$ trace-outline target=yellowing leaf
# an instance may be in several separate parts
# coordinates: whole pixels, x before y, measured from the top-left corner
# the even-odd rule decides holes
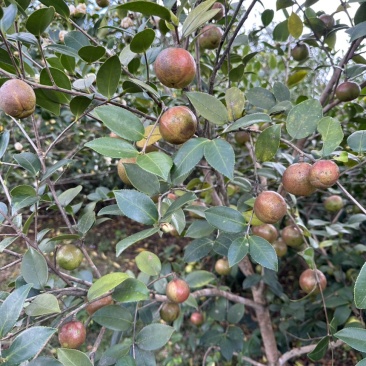
[[[290,88],[295,85],[302,81],[306,76],[308,72],[306,71],[308,70],[299,70],[289,76],[287,82],[288,87]]]
[[[303,29],[303,24],[300,18],[297,14],[293,12],[288,19],[288,28],[289,32],[293,37],[297,39],[302,35]]]
[[[147,144],[147,146],[151,145],[160,140],[162,137],[161,135],[158,127],[155,127],[154,131],[151,133],[154,127],[154,125],[150,125],[146,127],[145,126],[144,138],[139,141],[135,144],[138,146],[136,147],[143,148],[146,142],[148,137],[149,137]],[[151,134],[151,135],[149,138],[150,133]]]
[[[251,224],[253,226],[258,226],[263,224],[263,222],[257,218],[257,216],[252,212],[254,211],[251,210],[244,212],[243,215],[246,221],[247,222]]]

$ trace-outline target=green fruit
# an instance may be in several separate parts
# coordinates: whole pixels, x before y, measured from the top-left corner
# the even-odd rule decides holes
[[[360,87],[357,83],[349,81],[347,81],[338,85],[335,92],[336,97],[341,101],[345,102],[354,100],[354,99],[358,98],[361,92],[361,88]]]
[[[335,25],[335,21],[332,15],[324,14],[322,14],[319,18],[324,24],[327,30],[331,30],[334,26]]]
[[[284,199],[281,195],[274,191],[262,191],[258,196],[255,201],[253,209],[256,216],[260,220],[264,223],[268,223],[272,224],[277,222],[281,220],[285,215],[287,211],[287,207],[286,203]]]
[[[309,177],[310,171],[312,166],[304,161],[300,163],[295,163],[290,165],[285,171],[282,177],[282,183],[285,190],[289,193],[293,194],[297,196],[308,196],[315,192],[316,188],[310,184]]]
[[[310,293],[317,294],[320,292],[320,288],[323,292],[326,287],[327,283],[327,281],[325,275],[319,270],[318,269],[314,270],[310,269],[307,269],[300,275],[299,282],[300,287],[305,293],[309,294]]]
[[[56,259],[57,264],[62,268],[68,270],[73,270],[79,267],[83,259],[83,254],[81,250],[79,248],[72,244],[66,244],[57,250]]]
[[[72,321],[63,325],[59,330],[58,336],[59,342],[62,348],[76,349],[80,348],[85,341],[86,337],[86,330],[82,322],[78,321]]]
[[[110,5],[110,1],[108,0],[96,0],[97,5],[102,8],[107,7]]]
[[[166,291],[166,295],[167,297],[171,302],[180,303],[184,302],[189,297],[190,291],[189,285],[184,280],[177,278],[175,278],[167,284]]]
[[[222,259],[218,259],[215,264],[215,271],[220,275],[229,275],[231,271],[228,260],[224,259],[220,258]]]
[[[337,195],[331,195],[324,200],[323,204],[325,209],[330,212],[337,212],[341,209],[343,208],[344,204],[342,197]]]
[[[201,31],[198,38],[198,42],[201,49],[206,49],[210,50],[215,49],[219,46],[220,43],[222,38],[223,32],[220,28],[214,25],[210,24],[210,25],[205,26]]]
[[[167,322],[172,322],[178,318],[180,313],[180,308],[178,304],[174,302],[167,302],[163,304],[160,310],[160,315],[161,319]]]
[[[307,45],[303,43],[298,43],[297,45],[293,47],[291,51],[291,55],[294,60],[299,62],[302,61],[303,61],[309,57],[309,49]]]
[[[297,226],[293,225],[289,225],[289,226],[284,227],[281,234],[281,237],[286,245],[291,247],[296,248],[300,247],[303,243],[304,242],[303,235],[299,228]]]
[[[286,244],[283,240],[282,238],[279,238],[273,242],[272,245],[275,250],[278,257],[282,257],[286,255],[288,250],[288,248]]]

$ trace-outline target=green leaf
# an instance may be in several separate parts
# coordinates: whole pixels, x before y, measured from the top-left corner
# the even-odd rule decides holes
[[[159,231],[159,228],[152,228],[144,230],[143,230],[124,239],[123,239],[117,243],[116,248],[116,255],[117,257],[126,249],[137,242],[147,238],[153,235]]]
[[[20,287],[14,290],[4,301],[0,307],[0,337],[2,338],[8,334],[12,329],[16,323],[18,319],[23,308],[24,303],[32,286],[33,285],[29,284]]]
[[[123,214],[120,209],[119,209],[117,204],[113,204],[102,208],[98,213],[98,216],[107,215],[115,215],[119,216],[123,215]]]
[[[361,352],[366,352],[366,329],[353,327],[348,327],[341,330],[334,334],[335,337],[341,340],[351,347]]]
[[[136,302],[141,301],[148,300],[150,294],[148,289],[146,285],[142,282],[136,279],[132,278],[128,278],[120,285],[114,290],[113,295],[113,299],[119,302],[124,303]]]
[[[132,2],[129,2],[125,4],[116,6],[115,9],[121,9],[128,10],[133,12],[137,12],[141,13],[146,16],[157,16],[164,20],[169,21],[171,20],[171,14],[169,10],[167,8],[152,2],[144,1],[136,1]]]
[[[78,56],[77,52],[83,47],[86,46],[90,45],[90,42],[87,36],[82,33],[83,32],[77,31],[69,31],[65,36],[64,38],[64,42],[67,47],[76,51],[74,55]],[[72,56],[71,53],[70,56]]]
[[[245,97],[243,93],[240,89],[236,87],[232,87],[227,90],[225,94],[226,107],[228,112],[228,117],[229,121],[234,121],[240,118],[242,115],[244,109],[245,103]]]
[[[294,1],[292,0],[277,0],[276,3],[276,9],[277,11],[291,6],[294,5]]]
[[[174,328],[170,326],[163,324],[151,324],[146,326],[137,334],[136,339],[136,345],[143,350],[149,351],[153,351],[158,349],[164,346],[169,340],[174,332]]]
[[[181,209],[179,209],[172,214],[171,221],[172,224],[177,231],[179,235],[182,234],[182,233],[186,226],[186,220],[184,211]]]
[[[191,272],[187,275],[185,279],[191,288],[198,288],[203,287],[207,285],[216,279],[215,275],[211,272],[210,272],[203,270],[199,270]]]
[[[265,27],[267,27],[272,21],[274,17],[274,11],[271,9],[267,9],[263,11],[261,15],[261,19],[264,26]]]
[[[288,29],[290,34],[296,39],[297,39],[302,35],[303,29],[303,23],[301,19],[296,13],[292,12],[292,13],[288,19]]]
[[[62,348],[58,348],[57,351],[57,356],[59,360],[62,364],[64,366],[93,366],[93,365],[88,356],[84,353],[78,350],[72,349]]]
[[[29,171],[32,175],[36,175],[40,170],[41,166],[40,162],[38,158],[35,154],[28,152],[24,152],[19,154],[14,154],[13,157],[17,162],[17,163],[25,169]]]
[[[95,213],[94,211],[89,211],[85,213],[81,216],[81,217],[77,224],[77,228],[80,233],[84,236],[91,228],[94,224],[96,220]]]
[[[364,359],[358,362],[355,366],[366,366],[366,358],[364,358]]]
[[[37,89],[35,90],[34,90],[36,97],[36,101],[37,105],[50,112],[58,116],[60,115],[60,110],[61,106],[60,103],[55,102],[48,97],[46,91],[47,90]]]
[[[17,237],[8,237],[0,241],[0,253],[1,253],[16,240],[19,238]],[[2,209],[1,205],[1,201],[0,204],[0,209]],[[1,215],[0,217],[1,218]],[[1,220],[0,221],[1,223]]]
[[[124,165],[126,172],[128,178],[133,186],[138,190],[150,196],[152,196],[158,193],[160,188],[159,179],[154,175],[140,168],[137,164],[133,164],[125,163]]]
[[[149,85],[140,80],[132,78],[129,78],[130,81],[135,84],[139,86],[147,91],[153,95],[158,99],[160,99],[160,96],[158,92],[153,88]]]
[[[149,48],[152,44],[155,38],[155,32],[151,28],[147,28],[140,32],[135,35],[132,40],[130,44],[130,50],[135,53],[145,53]]]
[[[87,143],[84,146],[88,147],[102,155],[114,158],[127,158],[136,157],[139,155],[137,150],[129,143],[121,139],[108,137],[101,137],[103,138],[98,138]]]
[[[268,114],[262,113],[252,113],[254,114],[249,114],[241,118],[235,122],[226,129],[225,132],[234,131],[239,129],[240,128],[244,128],[252,125],[258,123],[268,123],[272,122],[271,118]]]
[[[341,125],[339,121],[331,117],[324,117],[318,122],[317,131],[321,134],[323,143],[322,152],[322,156],[327,156],[331,154],[339,145],[342,141],[344,136],[343,131]]]
[[[299,83],[307,76],[308,72],[307,70],[299,70],[289,75],[287,82],[288,87],[290,88],[298,84]]]
[[[54,237],[48,240],[51,242],[58,241],[72,240],[76,240],[80,238],[80,235],[76,234],[65,234],[63,235],[59,235]]]
[[[38,316],[52,314],[61,312],[57,298],[54,295],[45,293],[39,295],[33,300],[31,304],[26,307],[25,312],[28,316]]]
[[[280,144],[281,132],[281,125],[273,125],[268,127],[259,135],[255,144],[255,152],[256,158],[260,161],[270,161],[274,158],[276,154]]]
[[[70,12],[69,8],[66,3],[62,0],[40,0],[41,3],[47,6],[53,6],[58,14],[66,18],[67,18],[70,16]]]
[[[6,366],[16,366],[29,359],[35,356],[39,351],[43,349],[45,345],[57,330],[53,328],[38,326],[34,326],[25,330],[16,337],[8,349],[4,350],[2,356],[7,359]]]
[[[139,270],[144,273],[151,276],[158,276],[161,270],[161,263],[159,257],[155,254],[148,251],[143,251],[135,258],[136,264]]]
[[[289,36],[288,23],[287,19],[279,23],[274,27],[273,34],[273,40],[279,42],[286,42]]]
[[[313,361],[320,361],[325,355],[328,349],[329,343],[329,336],[326,336],[320,340],[314,349],[314,350],[309,353],[308,354],[309,359]]]
[[[48,280],[48,266],[46,261],[42,254],[41,254],[33,248],[29,248],[24,255],[22,260],[21,267],[21,273],[25,281],[30,284],[33,284],[33,287],[37,289],[42,289],[46,284]]]
[[[18,9],[16,5],[15,4],[11,4],[7,7],[3,8],[1,8],[3,11],[3,15],[0,22],[0,27],[1,31],[5,34],[13,25],[16,18]]]
[[[273,85],[273,92],[277,101],[280,102],[286,101],[290,101],[291,95],[289,89],[283,83],[279,82],[275,82]]]
[[[350,35],[349,43],[350,41],[350,43],[359,38],[366,36],[366,21],[362,21],[364,22],[359,23],[355,26],[350,28],[345,31],[347,33]]]
[[[236,324],[240,322],[244,315],[245,309],[244,305],[239,303],[230,307],[227,317],[228,322],[232,324]]]
[[[96,311],[93,315],[93,320],[99,324],[109,329],[116,331],[126,331],[132,328],[133,322],[133,318],[129,310],[119,305],[110,305],[101,308]]]
[[[256,236],[249,236],[249,251],[251,258],[259,264],[266,268],[276,271],[278,270],[278,263],[277,256],[275,250],[271,244],[266,240],[260,237]]]
[[[220,173],[224,175],[231,180],[233,179],[235,160],[235,154],[231,144],[224,140],[219,138],[214,140],[209,140],[205,146],[204,151],[204,155],[209,165],[211,166]]]
[[[105,61],[99,69],[97,74],[97,78],[96,80],[98,91],[109,99],[111,99],[115,92],[118,86],[121,74],[121,64],[117,55],[111,57]]]
[[[98,60],[104,56],[106,51],[104,47],[100,46],[95,46],[89,45],[87,46],[81,47],[78,52],[78,54],[84,61],[88,63],[92,63]]]
[[[361,269],[356,280],[354,290],[354,299],[356,307],[360,309],[366,309],[366,264],[364,264]]]
[[[197,262],[201,259],[209,254],[212,249],[213,245],[213,241],[211,239],[207,238],[202,238],[194,240],[184,248],[184,261],[188,263],[193,262]]]
[[[88,301],[93,300],[107,293],[119,285],[124,281],[130,277],[126,273],[116,272],[107,274],[96,280],[93,284],[89,289],[87,295]]]
[[[62,71],[56,68],[49,67],[48,69],[44,68],[41,72],[40,77],[40,81],[42,85],[53,86],[54,83],[59,87],[64,89],[71,90],[71,83],[67,75]],[[54,102],[59,103],[68,103],[71,99],[71,95],[65,93],[49,90],[44,91],[48,98]],[[49,73],[52,75],[52,81],[49,74]]]
[[[42,182],[51,176],[55,173],[56,173],[58,169],[59,169],[65,165],[69,164],[74,160],[68,159],[63,159],[51,166],[52,167],[47,168],[45,173],[42,177]]]
[[[140,192],[132,190],[121,190],[119,191],[114,191],[118,206],[125,216],[142,224],[151,225],[155,224],[158,220],[158,211],[154,203],[151,198]]]
[[[206,220],[196,220],[192,222],[192,223],[188,228],[184,236],[186,237],[193,238],[202,238],[210,235],[215,229],[214,227],[209,224]]]
[[[249,248],[249,242],[247,237],[243,236],[236,239],[232,242],[229,248],[228,255],[229,266],[231,267],[238,263],[248,254]]]
[[[73,98],[72,98],[70,102],[70,108],[71,112],[75,115],[75,119],[79,119],[90,105],[92,100],[89,98],[85,96],[77,96]]]
[[[276,104],[276,99],[272,92],[271,92],[266,89],[259,87],[254,87],[247,92],[246,95],[248,101],[255,106],[263,109],[268,110],[275,106]]]
[[[181,208],[188,203],[189,203],[197,199],[197,197],[194,193],[188,192],[176,199],[169,207],[162,218],[162,220],[166,220],[168,218],[175,212]]]
[[[40,37],[42,34],[48,27],[51,23],[54,18],[55,12],[55,8],[53,7],[50,7],[46,8],[42,8],[37,10],[30,14],[27,20],[25,25],[27,30],[34,35]]]
[[[34,359],[27,364],[27,366],[63,366],[61,362],[52,357],[41,356]]]
[[[198,92],[189,92],[185,94],[193,105],[199,115],[211,122],[217,125],[225,125],[228,121],[228,114],[227,110],[223,104],[219,100],[213,96],[206,93]],[[202,4],[204,4],[212,0],[209,0]]]
[[[238,233],[245,229],[245,220],[242,214],[235,209],[223,206],[214,207],[210,208],[205,211],[205,216],[208,222],[213,226],[217,228],[226,232]]]
[[[61,193],[58,197],[59,202],[62,206],[66,206],[70,204],[79,194],[83,188],[81,185],[80,185],[73,188],[71,188]]]
[[[355,152],[359,153],[359,154],[365,151],[366,151],[366,130],[360,130],[351,134],[347,139],[347,143],[351,149]]]
[[[168,180],[170,171],[173,165],[173,162],[170,156],[162,152],[153,152],[138,156],[137,161],[138,166],[150,173],[157,175],[162,178],[166,181]]]
[[[286,128],[291,137],[297,139],[303,138],[308,136],[315,132],[317,125],[323,114],[321,105],[318,100],[312,99],[303,101],[291,109],[288,115],[286,123]]]
[[[7,205],[2,202],[0,202],[0,209],[6,216],[8,213],[8,209]],[[2,223],[5,219],[5,218],[1,213],[0,215],[0,223]]]
[[[6,151],[9,143],[10,137],[10,131],[8,130],[4,130],[4,131],[0,136],[0,159],[2,158]]]

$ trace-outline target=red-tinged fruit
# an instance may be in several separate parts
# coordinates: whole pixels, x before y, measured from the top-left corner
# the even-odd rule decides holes
[[[315,162],[312,167],[309,174],[309,180],[312,185],[317,188],[328,188],[333,186],[337,181],[339,177],[340,173],[337,164],[330,160],[320,160]]]
[[[309,294],[310,293],[317,294],[320,292],[320,288],[323,292],[327,285],[327,280],[325,276],[320,270],[316,269],[317,270],[307,269],[300,275],[299,282],[300,287],[305,293]]]
[[[281,237],[286,245],[293,248],[299,248],[304,242],[303,235],[300,229],[295,225],[290,225],[285,227],[284,227],[281,234]]]
[[[215,271],[220,275],[224,275],[222,276],[229,275],[231,271],[228,260],[226,259],[220,258],[222,259],[218,259],[215,264]]]
[[[212,9],[219,9],[219,12],[212,18],[217,21],[218,21],[222,19],[224,17],[225,13],[225,7],[222,3],[218,2],[215,2],[212,7]]]
[[[195,311],[197,312],[193,312],[190,317],[190,322],[195,325],[199,327],[200,326],[204,323],[204,316],[201,312]]]
[[[287,211],[287,207],[286,203],[284,199],[281,195],[274,191],[262,191],[258,196],[255,201],[254,205],[253,210],[258,219],[264,223],[274,224],[282,219],[285,215]]]
[[[211,50],[216,49],[219,45],[221,41],[223,35],[223,31],[218,27],[214,25],[211,24],[206,26],[201,30],[198,38],[198,42],[201,49],[206,49]]]
[[[191,138],[195,134],[197,127],[197,121],[196,117],[192,111],[188,107],[182,106],[170,107],[166,112],[164,112],[160,119],[160,123],[159,127],[160,133],[164,140],[173,144],[181,144],[185,142]]]
[[[114,301],[111,295],[108,295],[108,296],[92,302],[88,305],[87,304],[86,310],[89,315],[93,315],[99,309],[109,305],[112,305]]]
[[[180,312],[180,308],[178,304],[179,303],[171,302],[165,302],[162,306],[160,310],[160,316],[162,320],[169,323],[175,321],[179,316]]]
[[[190,290],[189,286],[186,281],[183,280],[178,278],[175,278],[167,284],[166,291],[166,295],[168,299],[172,302],[178,303],[182,303],[188,299],[190,292]]]
[[[289,193],[293,194],[297,196],[308,196],[315,192],[316,188],[311,185],[309,178],[310,171],[312,166],[310,164],[305,162],[295,163],[289,166],[285,171],[282,178],[282,183],[285,190]]]
[[[357,83],[351,81],[347,81],[338,85],[335,92],[336,96],[340,101],[344,102],[351,101],[359,97],[361,92],[361,88],[360,87]]]
[[[155,61],[154,66],[155,73],[160,82],[167,87],[180,89],[189,85],[195,77],[196,73],[196,64],[193,58],[189,52],[182,48],[167,48],[160,52]]]
[[[344,204],[342,197],[338,195],[331,195],[324,200],[323,204],[325,209],[330,212],[337,212],[343,208]]]
[[[79,349],[85,341],[86,337],[86,330],[82,322],[78,321],[70,321],[72,322],[65,323],[59,330],[58,336],[59,342],[62,348]]]
[[[270,243],[273,243],[278,237],[278,232],[275,226],[271,224],[262,224],[264,225],[254,226],[252,227],[252,231],[253,235],[255,235],[261,237],[266,240]]]

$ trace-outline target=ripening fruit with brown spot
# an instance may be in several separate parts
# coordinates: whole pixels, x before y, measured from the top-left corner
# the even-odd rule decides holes
[[[110,305],[112,305],[114,301],[111,295],[108,295],[108,296],[92,302],[88,305],[87,304],[86,310],[89,315],[93,315],[96,311],[103,307]]]
[[[222,3],[218,2],[215,2],[212,7],[212,9],[219,9],[219,12],[212,18],[217,21],[218,21],[222,19],[224,17],[225,13],[225,7]]]
[[[220,258],[222,259],[218,259],[215,264],[215,271],[220,275],[229,275],[231,271],[228,260],[226,259]]]
[[[188,107],[182,106],[170,107],[162,116],[161,115],[159,128],[161,136],[165,139],[164,140],[173,144],[181,144],[185,142],[191,138],[195,134],[197,127],[197,121],[196,117],[192,111]]]
[[[320,292],[320,288],[323,292],[326,287],[327,283],[327,280],[324,274],[319,270],[306,269],[300,276],[299,280],[299,284],[301,288],[305,293],[309,294],[310,292],[314,294],[318,294]]]
[[[154,66],[155,73],[160,82],[167,87],[180,89],[189,85],[195,77],[196,73],[196,64],[190,53],[184,49],[180,48],[167,48],[160,52],[155,61]]]
[[[328,188],[333,186],[337,181],[339,177],[340,173],[337,164],[330,160],[319,160],[313,164],[309,174],[309,180],[312,185],[317,188]]]
[[[281,237],[285,243],[287,245],[291,247],[296,248],[301,247],[304,242],[303,235],[300,229],[295,225],[290,225],[285,227],[284,227],[281,234]]]
[[[85,341],[86,337],[86,330],[82,322],[78,321],[70,321],[72,322],[65,323],[59,330],[58,336],[59,342],[62,348],[79,349]]]
[[[118,174],[123,183],[128,184],[126,185],[131,185],[131,183],[126,173],[125,164],[135,164],[136,162],[136,158],[134,157],[132,158],[122,158],[118,161],[117,166],[117,168]]]
[[[178,318],[180,313],[180,309],[179,305],[175,302],[165,302],[162,306],[160,310],[160,315],[161,319],[167,322],[172,322]]]
[[[278,257],[282,257],[286,255],[288,250],[288,248],[286,244],[280,236],[279,238],[272,243],[272,245],[275,250]]]
[[[198,42],[201,49],[205,49],[212,50],[218,48],[222,38],[223,32],[220,28],[212,24],[206,26],[201,30],[198,38]]]
[[[175,278],[167,284],[166,291],[166,295],[169,300],[176,303],[182,303],[188,299],[190,293],[190,289],[188,283],[182,279],[178,278]]]
[[[252,227],[252,231],[253,235],[255,235],[261,237],[266,240],[270,243],[274,242],[278,237],[278,232],[275,226],[271,224],[262,224],[264,225],[254,226]]]
[[[309,180],[309,176],[311,168],[312,168],[311,164],[304,162],[299,163],[295,163],[290,165],[285,171],[282,178],[282,183],[285,190],[289,193],[293,194],[297,196],[308,196],[315,192],[316,188],[312,186]]]
[[[331,195],[324,200],[323,204],[325,209],[330,212],[336,212],[342,209],[344,205],[344,203],[342,197],[338,195]]]
[[[17,79],[12,79],[7,81],[1,86],[0,91],[0,108],[7,114],[15,118],[21,119],[29,116],[34,113],[36,104],[36,97],[34,92],[32,88],[28,84],[21,80]]]
[[[339,100],[344,102],[351,101],[359,97],[361,92],[361,88],[360,87],[357,83],[351,81],[347,81],[338,85],[335,92],[336,96]]]
[[[254,204],[253,210],[258,219],[264,223],[274,224],[282,219],[285,215],[287,210],[287,206],[285,200],[281,195],[274,191],[262,191],[257,197]]]

